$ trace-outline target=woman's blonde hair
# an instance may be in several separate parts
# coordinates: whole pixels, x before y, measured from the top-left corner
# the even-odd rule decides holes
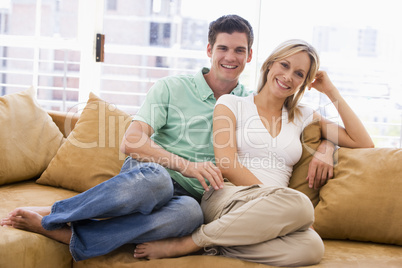
[[[296,39],[286,41],[278,46],[265,61],[261,67],[259,83],[258,84],[258,92],[260,92],[266,83],[269,70],[274,62],[282,60],[297,53],[302,52],[306,52],[311,60],[310,67],[306,76],[304,82],[300,88],[300,90],[291,96],[287,97],[284,104],[288,111],[289,122],[293,122],[294,116],[300,111],[296,108],[298,103],[302,97],[307,86],[311,84],[315,78],[317,72],[319,68],[320,63],[318,54],[314,47],[302,40]]]

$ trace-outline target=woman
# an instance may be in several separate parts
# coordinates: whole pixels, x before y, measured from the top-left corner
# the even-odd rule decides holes
[[[200,250],[204,247],[216,247],[221,255],[277,266],[288,266],[311,265],[320,262],[324,251],[323,244],[317,233],[310,228],[313,222],[314,212],[312,204],[305,195],[287,187],[293,166],[300,159],[302,148],[299,137],[305,126],[317,119],[321,125],[322,137],[340,146],[354,148],[373,147],[373,142],[361,122],[339,93],[324,71],[319,71],[319,59],[315,49],[302,40],[291,40],[282,44],[270,55],[261,68],[261,79],[257,94],[246,97],[240,97],[225,95],[218,99],[214,113],[214,146],[216,162],[224,177],[230,181],[220,191],[209,191],[203,195],[202,205],[206,224],[202,226],[190,236],[159,241],[138,245],[134,253],[135,257],[159,258],[183,255]],[[337,109],[345,127],[340,126],[322,118],[310,108],[298,104],[306,88],[313,88],[329,97]],[[314,184],[322,186],[323,182],[310,181],[310,186]]]

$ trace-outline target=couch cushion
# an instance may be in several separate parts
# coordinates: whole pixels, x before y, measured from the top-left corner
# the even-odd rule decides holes
[[[46,111],[40,107],[36,100],[36,91],[32,88],[21,92],[0,97],[0,185],[30,179],[38,176],[44,171],[64,140],[63,136]]]
[[[60,187],[81,192],[86,190],[118,174],[125,158],[124,154],[120,152],[120,144],[123,136],[131,120],[130,116],[126,113],[118,109],[114,106],[102,100],[91,92],[88,102],[76,124],[72,132],[68,135],[67,140],[61,147],[45,171],[37,181],[37,183]]]
[[[313,188],[309,188],[307,179],[309,164],[313,157],[313,156],[321,142],[321,130],[320,125],[318,121],[314,121],[306,127],[302,133],[301,138],[303,146],[302,155],[298,163],[294,166],[291,178],[290,177],[289,187],[297,190],[302,192],[308,196],[312,202],[315,207],[318,204],[319,198],[319,191]]]
[[[68,246],[45,237],[41,235],[8,227],[0,227],[0,267],[5,268],[39,267],[43,268],[66,267],[70,268],[72,264],[72,258],[69,252]],[[78,193],[70,191],[36,184],[33,180],[0,186],[0,219],[7,217],[8,213],[17,207],[38,206],[50,206],[56,201],[71,197]]]
[[[315,210],[315,218],[314,228],[323,238],[346,239],[402,245],[402,149],[377,148],[373,149],[353,149],[341,148],[335,156],[339,160],[334,169],[334,179],[330,180],[320,191],[320,201]]]

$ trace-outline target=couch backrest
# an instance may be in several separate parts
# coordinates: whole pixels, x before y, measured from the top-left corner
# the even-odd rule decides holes
[[[79,118],[79,114],[55,111],[48,111],[48,113],[52,118],[54,122],[58,127],[63,134],[65,138],[68,136],[74,127]]]

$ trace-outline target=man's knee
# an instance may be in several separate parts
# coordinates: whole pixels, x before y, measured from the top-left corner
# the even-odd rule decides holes
[[[148,162],[139,162],[137,164],[127,170],[123,175],[128,179],[128,183],[132,183],[134,187],[140,181],[143,187],[147,187],[154,191],[162,190],[168,188],[169,185],[171,185],[171,178],[169,174],[165,168],[160,165],[156,163]],[[174,189],[172,186],[170,188]]]
[[[119,193],[121,199],[127,200],[136,199],[140,199],[144,204],[149,203],[151,208],[153,209],[152,203],[157,208],[162,206],[173,197],[173,184],[169,173],[161,166],[155,163],[133,161],[138,163],[124,172],[119,173],[118,175],[111,179],[115,183],[108,183],[110,189]]]
[[[166,183],[167,181],[171,182],[171,178],[170,175],[165,168],[160,165],[156,163],[148,162],[150,163],[143,163],[143,164],[139,166],[139,171],[140,170],[144,177],[152,179],[150,181],[155,184],[162,184],[159,186],[163,187],[166,187]]]
[[[183,200],[181,203],[183,213],[194,220],[196,220],[202,223],[203,223],[203,213],[199,203],[193,198],[188,196],[183,196],[179,197]]]
[[[183,223],[187,222],[189,227],[187,228],[191,229],[191,232],[198,228],[202,223],[203,225],[204,221],[203,213],[199,204],[194,198],[187,196],[181,196],[179,197],[175,197],[180,199],[178,208],[180,211],[180,215],[178,215],[178,220],[183,222]]]

